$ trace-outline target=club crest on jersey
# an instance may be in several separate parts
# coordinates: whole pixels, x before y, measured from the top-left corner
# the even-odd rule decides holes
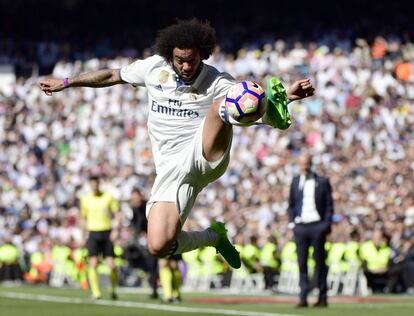
[[[165,84],[168,80],[169,76],[169,72],[165,70],[162,70],[159,75],[159,80],[160,84]]]
[[[191,92],[189,96],[189,99],[193,101],[197,100],[198,91],[197,89],[193,87],[191,90]]]

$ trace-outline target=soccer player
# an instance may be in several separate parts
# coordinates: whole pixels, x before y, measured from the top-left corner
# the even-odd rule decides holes
[[[110,295],[112,299],[117,299],[117,295],[115,290],[117,279],[117,272],[114,260],[114,247],[112,241],[117,238],[118,232],[120,227],[121,219],[118,201],[112,197],[110,193],[101,191],[98,176],[90,176],[90,183],[92,192],[83,195],[80,200],[80,207],[82,218],[86,220],[86,224],[84,220],[82,225],[88,232],[87,248],[89,265],[88,270],[88,277],[94,300],[102,297],[99,285],[99,278],[97,272],[98,256],[101,255],[105,258],[110,270]],[[114,215],[114,227],[112,227],[112,215]]]
[[[232,125],[229,121],[224,106],[224,98],[228,89],[235,84],[235,80],[227,73],[221,73],[213,67],[203,63],[212,53],[216,44],[215,31],[207,22],[192,19],[179,21],[160,31],[156,44],[156,54],[143,60],[138,60],[131,64],[120,69],[111,69],[95,71],[64,79],[52,78],[39,81],[41,89],[48,95],[72,87],[105,87],[126,83],[147,88],[149,107],[148,126],[157,175],[147,206],[148,226],[148,246],[153,255],[164,257],[189,251],[206,246],[214,246],[217,250],[233,268],[239,268],[241,263],[239,254],[228,239],[224,224],[216,221],[207,230],[189,232],[181,230],[198,194],[207,184],[216,180],[224,173],[229,163],[232,138]],[[271,78],[268,84],[268,100],[263,122],[276,128],[286,129],[290,124],[290,119],[286,103],[313,95],[314,89],[308,79],[297,81],[289,88],[287,95],[277,78]]]
[[[177,254],[179,255],[174,255],[167,259],[159,259],[159,270],[160,282],[162,289],[163,293],[162,302],[167,303],[177,303],[181,302],[181,294],[180,289],[182,281],[182,276],[181,272],[179,268],[179,263],[182,259],[182,254]]]

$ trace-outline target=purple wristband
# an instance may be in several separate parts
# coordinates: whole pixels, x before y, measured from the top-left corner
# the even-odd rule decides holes
[[[67,78],[66,77],[63,81],[64,88],[65,88],[69,87],[69,79]]]

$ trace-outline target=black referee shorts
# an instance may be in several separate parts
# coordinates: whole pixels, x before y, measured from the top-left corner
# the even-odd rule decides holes
[[[103,257],[114,257],[114,249],[113,244],[110,239],[110,235],[111,231],[110,230],[106,231],[90,231],[87,243],[88,257],[98,257],[101,253]]]
[[[170,256],[166,259],[172,260],[174,260],[178,261],[182,260],[182,254],[176,254],[174,255]]]

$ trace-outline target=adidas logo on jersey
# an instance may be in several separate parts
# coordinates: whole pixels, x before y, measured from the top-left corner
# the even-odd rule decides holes
[[[161,91],[163,91],[163,89],[160,83],[159,85],[155,86],[155,88]]]

